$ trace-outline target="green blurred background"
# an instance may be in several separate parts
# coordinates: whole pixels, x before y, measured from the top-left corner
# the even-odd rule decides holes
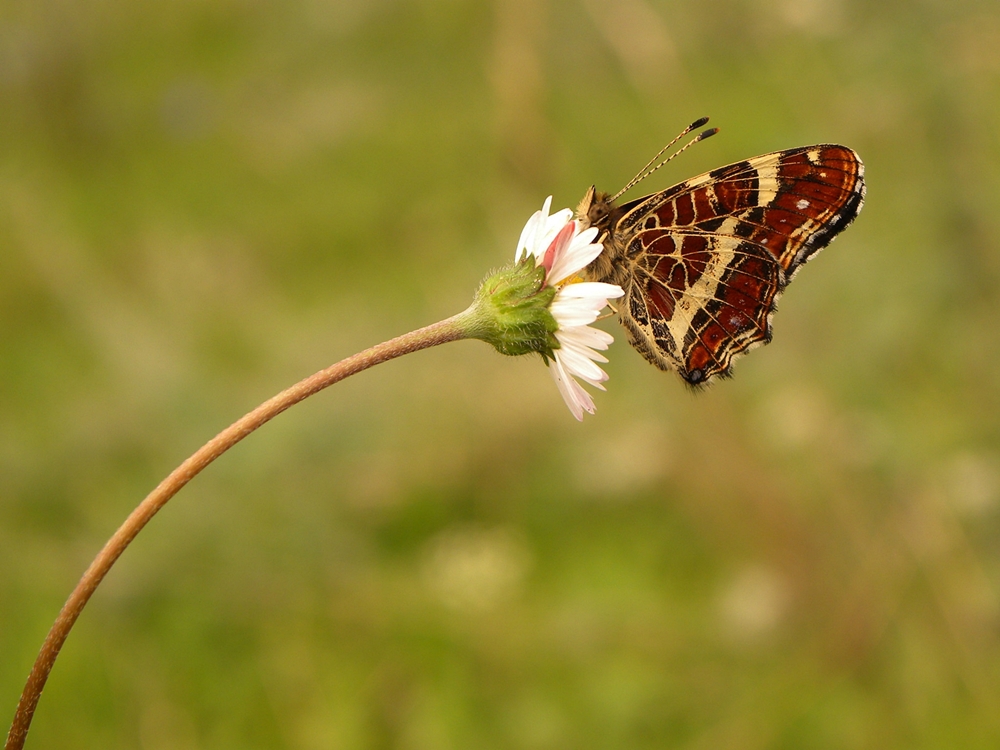
[[[4,731],[43,635],[85,566],[133,506],[183,458],[235,418],[292,382],[368,345],[464,309],[484,272],[510,259],[522,224],[550,193],[556,207],[574,206],[590,183],[616,190],[683,125],[706,113],[723,131],[647,181],[647,191],[756,153],[825,141],[855,147],[867,163],[868,202],[857,223],[802,273],[782,300],[773,343],[739,363],[735,378],[696,395],[649,365],[617,335],[596,417],[575,423],[538,359],[507,360],[478,342],[461,342],[396,361],[341,384],[273,421],[190,484],[128,550],[80,620],[51,676],[28,748],[444,748],[998,748],[1000,741],[1000,7],[995,0],[551,0],[177,0],[173,2],[9,0],[0,5],[0,716]]]

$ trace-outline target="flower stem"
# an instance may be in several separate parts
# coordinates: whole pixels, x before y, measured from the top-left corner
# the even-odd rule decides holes
[[[211,439],[166,477],[134,510],[109,540],[88,568],[67,600],[50,630],[36,659],[21,696],[4,748],[8,750],[20,750],[23,746],[42,691],[60,650],[79,615],[98,586],[115,562],[145,525],[180,489],[222,454],[277,415],[308,397],[349,376],[391,359],[447,342],[476,336],[473,307],[463,313],[387,341],[345,359],[304,379],[260,405]]]

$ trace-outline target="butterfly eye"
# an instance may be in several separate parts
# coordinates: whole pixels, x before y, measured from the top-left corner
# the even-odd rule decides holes
[[[608,204],[603,201],[593,203],[588,214],[588,218],[592,225],[598,225],[607,217],[610,211]]]

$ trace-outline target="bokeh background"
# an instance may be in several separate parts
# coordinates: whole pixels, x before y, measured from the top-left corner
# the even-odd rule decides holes
[[[5,728],[43,636],[84,567],[138,500],[203,441],[282,387],[366,346],[464,309],[484,272],[510,259],[522,224],[550,193],[557,207],[574,206],[589,185],[616,190],[683,125],[707,113],[723,131],[646,182],[649,191],[753,154],[817,142],[845,142],[867,162],[868,202],[857,223],[800,275],[782,300],[772,344],[741,361],[734,379],[697,394],[649,365],[618,336],[595,417],[575,423],[538,359],[507,360],[477,341],[451,344],[367,371],[279,417],[192,482],[138,538],[85,611],[51,676],[28,748],[577,749],[602,748],[996,748],[1000,741],[1000,9],[995,0],[492,0],[174,0],[8,0],[0,6],[0,712]]]

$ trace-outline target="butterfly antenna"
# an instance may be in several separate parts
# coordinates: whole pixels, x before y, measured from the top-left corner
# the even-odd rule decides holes
[[[657,153],[639,172],[630,182],[611,198],[611,202],[618,199],[623,194],[640,181],[644,179],[695,144],[719,132],[719,128],[713,128],[703,131],[681,148],[659,163],[651,167],[662,154],[686,135],[692,131],[706,124],[710,118],[704,116],[688,126]]]

